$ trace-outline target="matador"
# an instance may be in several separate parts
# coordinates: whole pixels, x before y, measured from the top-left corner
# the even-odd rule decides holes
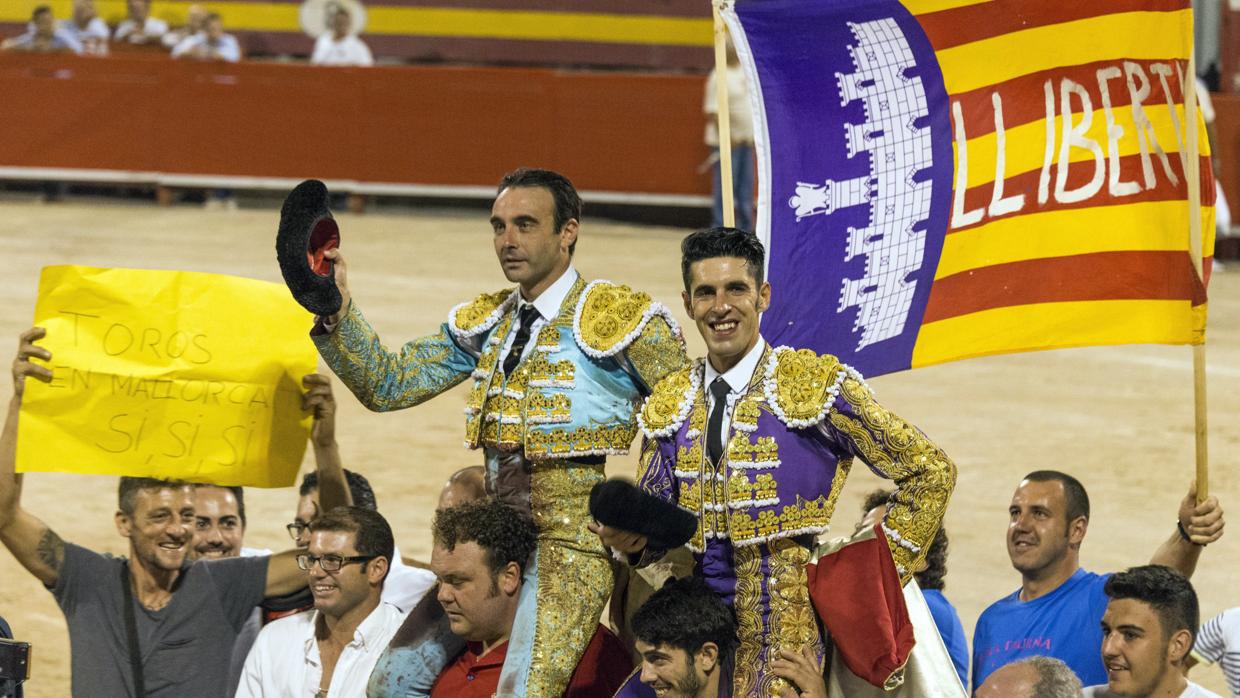
[[[657,382],[687,365],[683,339],[669,311],[646,294],[607,281],[586,282],[571,265],[579,228],[581,200],[569,181],[559,173],[523,168],[507,175],[500,184],[491,217],[495,250],[504,274],[517,288],[483,295],[453,308],[437,334],[411,341],[395,352],[385,348],[348,294],[339,249],[324,253],[334,263],[343,303],[341,311],[322,320],[311,336],[326,362],[366,407],[380,411],[400,409],[421,403],[468,379],[473,383],[465,404],[465,445],[485,452],[487,489],[501,500],[530,513],[539,531],[537,552],[529,564],[499,686],[498,696],[559,697],[596,628],[614,581],[610,561],[598,537],[588,531],[588,493],[603,477],[605,456],[626,453],[637,433],[636,408]],[[426,633],[412,647],[393,647],[370,680],[371,694],[425,694],[452,651],[440,646],[451,638]]]
[[[689,235],[682,244],[685,307],[707,343],[708,356],[667,376],[646,401],[638,417],[645,439],[637,476],[638,487],[695,514],[698,526],[687,546],[695,553],[696,571],[736,612],[739,640],[733,672],[733,696],[781,696],[788,683],[775,668],[783,649],[799,653],[809,646],[823,658],[823,633],[809,594],[807,574],[816,536],[827,531],[839,495],[855,458],[898,485],[882,527],[902,584],[912,577],[937,532],[955,482],[955,469],[948,457],[921,432],[879,404],[859,373],[830,355],[767,345],[758,330],[758,314],[769,306],[771,287],[763,279],[764,248],[754,234],[729,228],[714,228]],[[659,556],[642,537],[610,525],[599,532],[604,541],[641,565]],[[643,695],[635,677],[628,686],[618,695]]]

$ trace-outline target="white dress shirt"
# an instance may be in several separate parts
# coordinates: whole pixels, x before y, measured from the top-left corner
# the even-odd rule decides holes
[[[578,278],[578,274],[570,264],[565,272],[531,303],[523,298],[518,290],[519,301],[515,312],[528,305],[533,305],[538,312],[538,316],[531,325],[530,338],[523,350],[521,357],[523,359],[528,356],[535,346],[539,330],[558,314],[563,303]],[[515,340],[518,329],[518,322],[514,320],[506,338],[497,362],[502,365]]]
[[[372,66],[374,62],[370,48],[355,35],[349,35],[337,41],[330,31],[318,37],[311,59],[311,64],[337,66],[358,66],[365,67]]]
[[[184,38],[171,50],[171,57],[178,58],[188,55],[200,48],[206,49],[207,54],[204,59],[214,58],[228,62],[239,62],[241,58],[241,51],[239,43],[235,37],[230,34],[222,34],[217,43],[213,45],[204,31]]]
[[[237,698],[313,698],[318,695],[322,677],[322,664],[315,633],[319,613],[316,609],[276,620],[262,629],[246,661],[237,693]],[[329,698],[364,698],[369,677],[379,658],[407,615],[391,604],[381,603],[358,627],[350,643],[344,647],[334,669],[328,691]]]
[[[759,341],[739,362],[721,376],[730,389],[726,397],[727,406],[723,416],[721,431],[724,453],[726,451],[731,419],[735,404],[747,392],[766,346],[766,341],[759,337]],[[711,385],[721,374],[706,359],[705,364],[705,374],[703,384],[705,395],[708,419],[714,408],[714,400],[710,390]]]
[[[125,19],[118,25],[113,37],[114,41],[132,41],[131,35],[141,34],[151,40],[158,40],[169,31],[168,24],[162,20],[149,16],[140,30],[135,22],[131,19]]]

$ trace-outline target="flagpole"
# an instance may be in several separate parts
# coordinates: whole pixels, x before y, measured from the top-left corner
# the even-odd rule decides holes
[[[1201,186],[1198,135],[1195,58],[1191,50],[1188,59],[1187,73],[1183,83],[1186,131],[1186,165],[1184,173],[1187,187],[1189,215],[1189,250],[1194,269],[1199,279],[1204,285],[1201,213]],[[1196,474],[1198,503],[1208,498],[1209,488],[1206,372],[1205,339],[1203,335],[1201,343],[1192,346],[1193,356]]]
[[[726,49],[727,31],[720,12],[718,0],[712,2],[714,25],[716,106],[719,160],[719,185],[722,199],[723,224],[727,227],[734,227],[735,223],[730,128],[730,121]]]

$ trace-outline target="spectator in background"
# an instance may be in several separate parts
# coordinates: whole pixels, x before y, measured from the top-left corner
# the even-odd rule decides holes
[[[980,686],[991,672],[1006,664],[1030,655],[1049,655],[1065,661],[1085,684],[1093,685],[1107,680],[1107,671],[1099,651],[1103,639],[1099,624],[1107,607],[1106,582],[1112,575],[1091,573],[1080,567],[1080,551],[1090,520],[1089,498],[1082,484],[1071,476],[1053,469],[1030,472],[1019,484],[1010,502],[1007,548],[1012,565],[1022,576],[1021,588],[990,605],[979,617],[973,636],[973,687]],[[1195,482],[1179,505],[1175,532],[1155,551],[1150,564],[1171,566],[1186,577],[1192,576],[1204,546],[1221,538],[1225,522],[1216,496],[1197,504]]]
[[[469,502],[484,499],[488,496],[485,489],[485,466],[475,465],[462,468],[452,474],[441,492],[437,507],[437,511]]]
[[[336,438],[334,414],[336,407],[329,377],[321,374],[311,374],[302,381],[307,390],[306,397],[307,406],[314,406],[316,419],[311,432],[311,442],[317,467],[316,471],[306,474],[300,487],[295,519],[286,527],[299,548],[305,549],[310,543],[309,524],[322,513],[320,494],[330,488],[334,492],[348,488],[349,498],[346,504],[377,511],[377,502],[372,488],[365,476],[343,469]],[[404,564],[398,547],[388,561],[390,569],[381,597],[407,613],[435,584],[434,575],[426,570]],[[300,608],[291,599],[285,609]],[[304,596],[299,605],[307,604]],[[334,497],[329,504],[335,505]]]
[[[27,32],[19,36],[4,41],[0,46],[1,50],[43,53],[65,52],[82,53],[82,46],[74,35],[58,28],[51,8],[46,5],[40,5],[32,12],[31,25]]]
[[[305,570],[314,599],[314,610],[279,619],[263,629],[246,661],[237,696],[242,697],[331,696],[335,698],[364,698],[368,679],[379,657],[407,615],[397,607],[380,599],[394,549],[393,536],[388,522],[374,510],[351,506],[337,507],[315,518],[310,525],[310,541],[307,549],[296,557],[300,567]]]
[[[107,55],[110,32],[105,22],[97,16],[93,0],[73,0],[73,15],[71,19],[62,20],[59,27],[65,33],[74,36],[82,47],[82,54],[102,56]]]
[[[1197,596],[1190,582],[1179,572],[1160,564],[1132,568],[1109,577],[1104,588],[1109,600],[1101,623],[1103,638],[1101,654],[1107,669],[1108,683],[1086,688],[1083,693],[1090,698],[1220,698],[1215,694],[1186,679],[1184,673],[1199,625],[1199,608]]]
[[[1198,633],[1190,660],[1190,665],[1195,662],[1202,662],[1219,665],[1222,670],[1230,692],[1234,698],[1240,698],[1240,607],[1233,607],[1222,612],[1204,624]]]
[[[432,568],[439,581],[438,599],[448,617],[452,632],[467,642],[466,648],[440,673],[430,693],[431,698],[490,698],[497,690],[522,589],[524,568],[533,559],[538,533],[531,520],[518,511],[495,500],[485,500],[437,511],[433,524]],[[593,698],[613,695],[632,667],[628,652],[605,627],[598,625],[563,694],[564,698]]]
[[[113,36],[113,41],[139,45],[158,44],[169,29],[167,23],[162,20],[150,17],[150,0],[127,0],[128,16],[117,27]]]
[[[224,32],[221,15],[213,12],[207,15],[203,31],[185,38],[172,49],[171,56],[175,58],[190,58],[207,61],[239,62],[241,58],[241,48],[235,37]]]
[[[330,19],[330,29],[318,37],[311,60],[311,64],[338,66],[358,66],[367,67],[373,65],[373,57],[368,47],[352,31],[352,16],[345,7],[336,5]]]
[[[748,82],[731,39],[727,43],[727,59],[725,75],[728,88],[728,109],[731,147],[732,187],[734,199],[735,223],[733,227],[748,231],[754,231],[754,176],[755,172],[753,115],[750,107]],[[706,145],[714,149],[710,163],[714,161],[712,227],[724,226],[722,188],[720,183],[721,173],[719,162],[719,136],[717,124],[717,73],[713,68],[706,79],[703,111],[706,119],[704,138]]]
[[[968,641],[956,609],[944,595],[948,542],[945,528],[940,528],[933,541],[924,561],[913,575],[916,581],[962,684],[968,686],[969,647]],[[863,505],[864,517],[858,527],[858,531],[872,527],[886,516],[888,500],[894,492],[890,490],[880,489],[868,494]]]
[[[188,7],[186,11],[186,23],[181,27],[169,30],[161,38],[161,42],[165,48],[171,50],[184,40],[200,33],[204,30],[208,12],[202,5],[194,4]]]
[[[1032,656],[1004,666],[991,674],[975,694],[977,698],[1082,698],[1082,686],[1074,672],[1061,660],[1043,656]]]

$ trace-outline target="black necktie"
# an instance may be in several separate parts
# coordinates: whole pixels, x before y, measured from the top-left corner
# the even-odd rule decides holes
[[[512,345],[504,359],[503,368],[505,375],[510,375],[518,364],[526,346],[530,338],[532,326],[540,316],[536,308],[532,305],[525,305],[519,311],[517,332]]]
[[[727,397],[731,389],[724,379],[720,376],[711,383],[710,390],[713,400],[712,410],[709,417],[707,433],[707,451],[710,462],[717,465],[724,451],[722,432],[723,417],[727,408]]]

